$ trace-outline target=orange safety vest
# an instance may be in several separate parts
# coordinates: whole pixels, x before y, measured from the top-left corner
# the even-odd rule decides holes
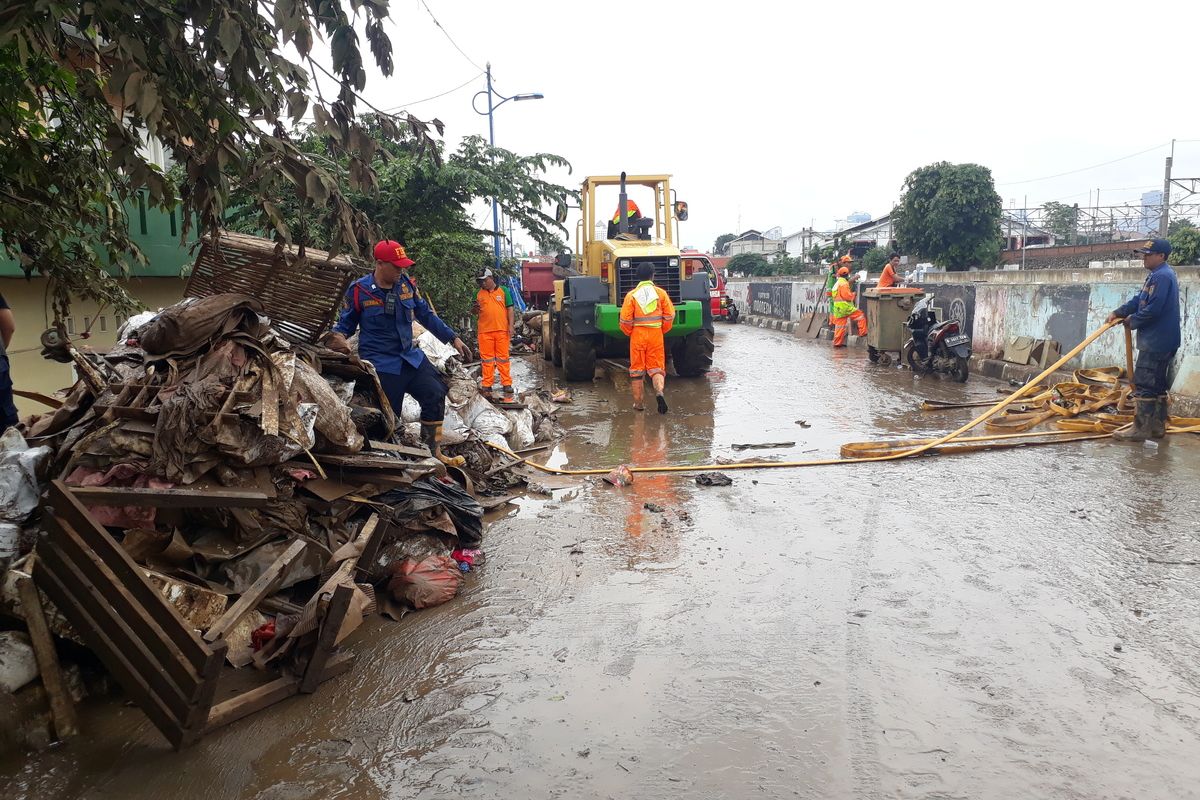
[[[666,292],[651,281],[643,281],[626,295],[620,315],[620,325],[628,334],[634,328],[660,328],[664,334],[670,331],[674,321],[675,309]]]
[[[513,305],[507,288],[498,286],[490,292],[481,288],[476,296],[480,308],[478,328],[478,333],[504,332],[509,331],[508,308]]]
[[[640,214],[640,210],[635,202],[631,200],[627,200],[627,215],[630,220],[636,219],[641,216]],[[614,224],[619,222],[620,214],[619,204],[617,209],[614,213],[612,220]]]

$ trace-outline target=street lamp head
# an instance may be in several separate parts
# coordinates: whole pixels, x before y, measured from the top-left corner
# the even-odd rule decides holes
[[[532,100],[537,100],[544,99],[544,95],[541,93],[527,93],[521,94],[514,95],[511,99],[515,101]]]

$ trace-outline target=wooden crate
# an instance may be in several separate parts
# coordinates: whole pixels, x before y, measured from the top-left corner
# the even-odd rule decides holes
[[[215,243],[212,239],[204,239],[185,291],[187,297],[201,297],[230,292],[253,296],[262,302],[274,328],[291,341],[312,344],[332,323],[345,291],[351,281],[366,273],[343,255],[330,260],[328,252],[307,249],[304,258],[299,258],[295,250],[262,238],[234,233],[223,233]]]

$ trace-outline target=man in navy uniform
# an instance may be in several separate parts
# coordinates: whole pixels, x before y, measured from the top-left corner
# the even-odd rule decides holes
[[[1138,354],[1133,376],[1136,411],[1133,427],[1116,431],[1113,435],[1118,440],[1139,442],[1151,438],[1163,438],[1169,417],[1168,404],[1169,377],[1168,371],[1181,342],[1181,323],[1177,275],[1166,261],[1172,247],[1168,240],[1159,238],[1148,241],[1134,252],[1142,254],[1144,267],[1149,272],[1139,293],[1110,314],[1107,321],[1121,320],[1137,333]]]
[[[421,406],[422,440],[436,458],[451,466],[463,466],[463,457],[448,457],[441,454],[440,445],[447,389],[440,375],[413,340],[412,323],[416,320],[442,342],[452,344],[465,361],[471,357],[471,350],[436,314],[421,296],[408,270],[415,262],[408,258],[403,245],[387,239],[374,247],[375,270],[348,286],[339,317],[326,341],[328,348],[349,353],[347,338],[359,329],[359,356],[374,365],[383,389],[395,413],[399,415],[404,394],[410,394]]]

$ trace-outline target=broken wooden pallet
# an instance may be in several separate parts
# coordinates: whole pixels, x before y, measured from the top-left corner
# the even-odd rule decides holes
[[[52,481],[45,513],[45,528],[38,542],[34,580],[157,728],[177,750],[193,742],[208,731],[242,717],[344,672],[353,663],[350,655],[333,655],[332,636],[318,636],[317,647],[304,676],[281,676],[267,684],[214,705],[227,645],[223,640],[205,642],[162,597],[120,545],[89,514],[85,506],[62,481]],[[336,592],[327,605],[319,627],[332,626],[334,632],[342,627],[346,599],[338,606]]]

